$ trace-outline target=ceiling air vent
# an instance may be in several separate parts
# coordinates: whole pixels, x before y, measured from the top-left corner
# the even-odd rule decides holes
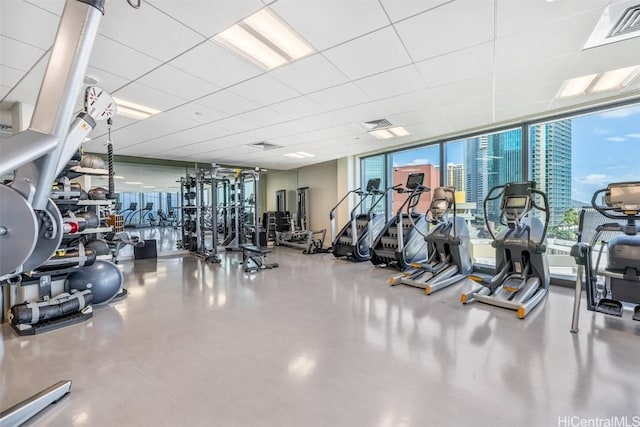
[[[622,15],[610,33],[609,32],[608,38],[614,37],[632,32],[640,31],[640,4],[628,8]]]
[[[640,36],[640,3],[636,0],[624,0],[610,4],[605,8],[601,16],[592,33],[586,43],[584,49],[591,48]]]
[[[368,131],[377,129],[391,127],[392,125],[393,124],[386,119],[377,119],[379,120],[367,121],[369,122],[364,122],[363,125]]]
[[[265,142],[258,142],[254,143],[248,144],[249,146],[262,150],[269,150],[282,147],[282,146]]]

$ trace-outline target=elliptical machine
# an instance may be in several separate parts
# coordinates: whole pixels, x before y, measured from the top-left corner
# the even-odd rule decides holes
[[[484,217],[486,226],[493,240],[492,246],[496,249],[496,275],[492,277],[488,283],[480,283],[472,282],[467,285],[461,296],[461,303],[465,304],[475,300],[485,303],[517,311],[518,318],[523,319],[535,307],[540,303],[547,294],[550,278],[545,242],[549,219],[549,207],[546,193],[535,189],[535,181],[509,183],[492,188],[484,201]],[[488,203],[501,198],[500,223],[507,227],[496,236],[489,223],[488,214]],[[533,208],[545,213],[545,224],[531,215]],[[543,201],[543,206],[538,205],[534,199],[535,195],[540,195]]]
[[[621,317],[624,309],[623,303],[634,304],[632,320],[640,321],[640,227],[636,222],[640,217],[640,182],[610,183],[606,188],[594,192],[591,203],[597,213],[607,218],[618,222],[599,224],[589,242],[580,241],[572,247],[571,254],[575,259],[578,266],[571,332],[578,333],[579,321],[579,313],[583,283],[587,293],[587,310]],[[619,234],[607,243],[607,266],[603,271],[599,271],[599,265],[603,254],[605,243],[603,233]],[[583,225],[588,221],[585,217],[592,212],[582,210],[579,231],[580,240],[586,237]],[[592,261],[592,250],[600,240],[600,248],[595,266]],[[604,204],[598,204],[598,196],[604,192]],[[604,280],[598,281],[598,274]]]
[[[428,229],[428,224],[424,215],[414,212],[422,193],[430,191],[430,189],[422,185],[424,180],[424,173],[409,174],[405,187],[392,187],[399,193],[407,193],[407,197],[394,216],[384,227],[371,246],[371,262],[375,265],[391,266],[401,270],[406,269],[410,264],[424,260],[427,244],[423,237]]]
[[[471,253],[471,245],[469,231],[465,220],[456,216],[455,187],[449,186],[436,188],[433,193],[433,198],[430,206],[425,215],[433,226],[427,235],[423,234],[428,256],[426,262],[412,264],[402,275],[394,276],[390,279],[390,285],[402,284],[425,289],[427,295],[446,287],[466,281],[473,268]],[[452,210],[453,218],[449,220],[448,215]]]
[[[384,215],[371,212],[377,204],[390,190],[379,191],[380,179],[376,178],[368,181],[364,192],[361,187],[347,192],[333,208],[330,212],[332,243],[331,251],[336,258],[345,258],[356,262],[367,261],[370,257],[370,249],[372,241],[378,236],[384,225]],[[341,229],[337,236],[335,230],[335,213],[337,209],[351,193],[357,194],[361,199],[350,212],[350,220]],[[366,207],[367,198],[371,198],[371,205],[365,214],[357,213],[361,206]]]

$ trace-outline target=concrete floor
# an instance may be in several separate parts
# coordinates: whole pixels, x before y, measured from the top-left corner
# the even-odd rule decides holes
[[[2,326],[0,406],[6,407],[61,379],[73,379],[72,394],[37,417],[31,425],[62,426],[575,426],[558,421],[570,416],[595,417],[640,416],[640,323],[583,311],[580,334],[569,334],[572,300],[571,289],[553,288],[547,301],[525,320],[518,320],[514,312],[479,304],[463,306],[458,303],[459,289],[449,288],[427,297],[417,288],[387,286],[390,271],[333,259],[332,255],[302,255],[300,251],[278,247],[269,259],[280,263],[281,268],[246,276],[237,265],[238,254],[224,254],[222,265],[207,265],[192,256],[121,263],[129,293],[127,300],[97,309],[91,321],[34,337],[17,337],[7,324]]]

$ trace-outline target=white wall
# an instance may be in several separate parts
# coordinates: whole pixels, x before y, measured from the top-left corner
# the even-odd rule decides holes
[[[325,241],[325,246],[331,245],[329,212],[337,202],[338,198],[337,192],[338,172],[338,161],[335,160],[327,162],[321,163],[298,169],[298,187],[309,187],[310,219],[311,229],[315,230],[326,229],[327,233]],[[341,226],[339,221],[337,227]]]

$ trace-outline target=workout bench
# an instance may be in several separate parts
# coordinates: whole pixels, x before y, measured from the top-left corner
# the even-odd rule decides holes
[[[278,263],[266,263],[266,256],[272,251],[267,249],[263,249],[250,244],[240,245],[242,250],[243,264],[244,271],[248,273],[260,271],[266,269],[278,268]]]

